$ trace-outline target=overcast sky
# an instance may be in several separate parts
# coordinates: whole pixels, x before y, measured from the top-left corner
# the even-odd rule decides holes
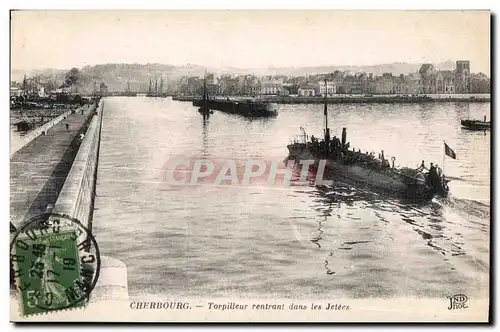
[[[12,12],[12,68],[19,69],[58,68],[63,69],[103,63],[158,63],[180,65],[188,63],[214,67],[233,67],[249,68],[277,66],[368,65],[394,62],[433,63],[449,60],[470,60],[472,72],[483,72],[490,76],[490,12],[396,11],[94,11],[45,11],[33,12]]]

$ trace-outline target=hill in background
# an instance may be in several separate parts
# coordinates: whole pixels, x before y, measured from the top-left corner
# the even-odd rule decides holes
[[[81,68],[82,78],[80,89],[89,92],[93,91],[94,82],[104,82],[110,91],[125,91],[129,83],[132,91],[147,91],[150,80],[164,78],[164,87],[183,76],[204,76],[205,67],[198,65],[189,64],[182,66],[167,65],[154,63],[155,64],[101,64],[93,66],[86,66]],[[336,70],[346,71],[354,73],[359,72],[373,73],[375,75],[381,75],[386,72],[395,75],[405,74],[418,72],[421,64],[403,63],[386,64],[363,66],[325,66],[251,68],[245,69],[232,67],[222,68],[205,68],[210,72],[218,73],[216,75],[227,74],[237,75],[246,74],[254,74],[258,76],[278,75],[301,76],[332,72]],[[49,68],[47,69],[27,71],[12,69],[11,74],[11,80],[19,82],[23,80],[24,75],[30,77],[38,75],[43,79],[53,79],[63,84],[67,70]],[[455,70],[455,63],[451,61],[434,64],[437,70]]]

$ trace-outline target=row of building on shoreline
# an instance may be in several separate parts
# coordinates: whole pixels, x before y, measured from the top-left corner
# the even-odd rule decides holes
[[[361,72],[356,73],[337,70],[333,72],[300,76],[280,75],[270,76],[215,74],[206,74],[208,93],[213,96],[292,96],[309,97],[343,95],[401,95],[442,94],[446,95],[471,94],[490,94],[490,78],[482,73],[470,73],[470,61],[456,61],[455,65],[448,64],[447,69],[455,68],[451,70],[438,70],[431,64],[422,64],[417,72],[397,75],[391,73],[377,74]],[[77,94],[84,95],[121,95],[130,96],[141,94],[156,96],[200,96],[203,90],[204,82],[201,69],[189,74],[180,74],[164,68],[152,68],[148,65],[121,65],[115,68],[112,75],[104,75],[100,68],[85,71],[74,68],[65,73],[40,75],[28,78],[25,76],[21,82],[11,82],[11,99],[33,100],[42,99],[64,99],[68,96]]]
[[[341,94],[461,94],[490,93],[490,80],[484,73],[470,73],[470,61],[456,61],[456,68],[452,70],[436,70],[432,64],[423,64],[417,73],[402,74],[398,76],[388,72],[378,76],[368,73],[350,73],[337,70],[333,73],[294,77],[281,76],[267,77],[258,77],[254,75],[242,75],[238,76],[224,75],[216,78],[214,74],[207,74],[207,87],[211,95],[245,95],[249,96],[264,95],[295,95],[307,97]],[[182,77],[175,90],[175,94],[188,95],[199,95],[203,88],[203,79],[198,77]]]

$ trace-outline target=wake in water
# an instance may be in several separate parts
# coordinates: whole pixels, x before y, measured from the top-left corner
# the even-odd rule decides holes
[[[459,213],[470,215],[476,217],[485,219],[490,218],[491,207],[490,206],[478,201],[467,199],[451,197],[443,200],[439,203],[447,206],[452,209],[461,212]]]
[[[435,197],[430,201],[418,202],[392,197],[373,191],[369,188],[360,188],[338,180],[331,186],[315,186],[313,190],[307,193],[315,198],[314,201],[320,203],[324,208],[315,205],[314,209],[319,212],[318,218],[318,235],[309,241],[319,248],[330,246],[326,242],[329,216],[335,215],[335,210],[342,210],[344,206],[352,206],[354,210],[347,218],[337,214],[341,219],[346,218],[361,223],[366,221],[365,215],[373,215],[383,224],[388,225],[396,233],[400,232],[404,233],[408,230],[413,230],[424,245],[441,254],[443,262],[448,263],[456,259],[461,259],[459,264],[469,260],[475,262],[476,268],[486,271],[489,265],[488,258],[481,254],[482,250],[487,253],[488,245],[486,240],[489,234],[489,227],[490,207],[480,202],[452,197]],[[346,241],[332,249],[329,256],[333,256],[335,251],[358,250],[366,246],[378,246],[374,241],[365,240]],[[327,274],[333,276],[332,269],[326,263],[325,268]],[[352,236],[350,230],[347,236]],[[363,208],[363,212],[356,212]],[[355,247],[349,244],[358,244]],[[450,268],[455,271],[455,266]]]

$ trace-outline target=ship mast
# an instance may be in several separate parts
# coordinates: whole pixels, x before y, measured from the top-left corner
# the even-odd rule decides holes
[[[207,76],[207,72],[205,68],[205,70],[203,82],[203,89],[202,104],[200,110],[200,111],[203,116],[205,122],[205,118],[208,117],[209,113],[208,104],[207,82],[206,84]]]
[[[325,123],[325,127],[324,138],[326,143],[328,143],[330,139],[330,132],[328,126],[328,112],[327,101],[328,103],[327,96],[327,90],[328,92],[327,85],[327,79],[325,78],[324,82],[325,86],[324,93],[324,109]]]
[[[203,106],[205,111],[207,108],[207,86],[206,82],[207,76],[207,72],[205,68],[204,80],[203,95]]]
[[[328,124],[327,107],[327,82],[326,77],[324,81],[325,86],[324,102],[324,107],[325,125],[325,130],[328,130]]]

